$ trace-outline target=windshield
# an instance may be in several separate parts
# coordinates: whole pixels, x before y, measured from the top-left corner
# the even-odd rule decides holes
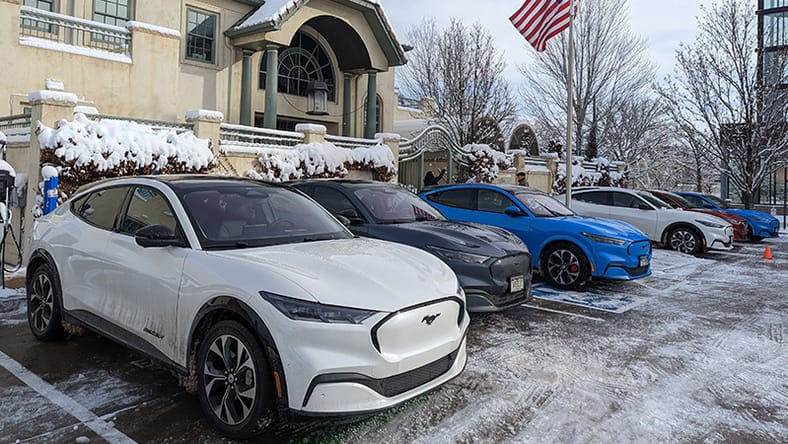
[[[209,183],[203,188],[191,187],[180,197],[202,244],[204,249],[226,249],[264,246],[300,242],[347,238],[352,237],[344,227],[321,207],[294,190],[284,188],[242,183],[223,184],[219,183]]]
[[[672,209],[671,205],[670,205],[662,200],[651,194],[646,192],[637,192],[638,196],[642,198],[648,202],[652,205],[657,208]]]
[[[692,209],[699,208],[699,206],[692,202],[677,194],[672,194],[668,194],[670,198],[679,203],[678,206],[680,208],[687,208]],[[671,203],[671,202],[666,200],[666,202]]]
[[[381,186],[363,188],[353,191],[355,195],[378,223],[405,223],[429,220],[446,220],[442,214],[410,191],[398,186],[385,187]]]
[[[705,195],[706,198],[711,201],[716,205],[721,208],[728,208],[728,204],[719,198],[713,195]]]
[[[512,194],[536,217],[551,217],[572,216],[576,215],[573,211],[553,198],[545,194],[529,192],[515,192]]]

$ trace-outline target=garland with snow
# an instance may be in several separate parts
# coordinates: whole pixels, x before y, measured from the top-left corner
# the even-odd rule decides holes
[[[498,151],[485,144],[469,144],[462,148],[467,153],[467,157],[470,162],[470,171],[471,175],[481,177],[483,183],[491,183],[498,175],[501,170],[506,170],[512,166],[511,158],[505,154]]]
[[[338,178],[345,177],[350,170],[372,170],[374,180],[389,181],[397,174],[393,154],[387,145],[381,144],[371,147],[360,147],[351,149],[341,148],[329,142],[321,143],[299,144],[291,149],[269,148],[259,148],[255,149],[257,156],[252,169],[246,172],[246,177],[273,182],[281,182],[306,178]],[[232,147],[227,147],[226,151],[233,151]]]
[[[169,174],[206,173],[216,162],[209,140],[199,139],[191,132],[178,134],[173,130],[155,130],[150,127],[129,121],[112,120],[90,121],[84,114],[76,113],[73,121],[61,120],[54,130],[38,122],[36,132],[41,148],[41,165],[53,165],[59,172],[59,182],[61,193],[61,201],[69,196],[81,185],[105,178],[153,174]]]
[[[592,160],[596,165],[596,170],[588,170],[583,166],[582,157],[575,157],[572,162],[572,187],[591,186],[625,187],[626,173],[610,172],[610,164],[608,160],[603,158],[596,158]],[[553,191],[557,194],[563,194],[566,190],[566,170],[564,164],[559,164],[557,170],[556,178],[553,184]]]

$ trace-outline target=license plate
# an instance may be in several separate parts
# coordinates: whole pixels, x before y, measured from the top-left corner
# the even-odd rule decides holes
[[[517,292],[522,291],[524,288],[524,276],[520,275],[518,276],[514,276],[510,278],[510,292],[514,293]]]
[[[639,266],[642,267],[647,266],[649,265],[649,261],[648,256],[640,256],[639,259]]]

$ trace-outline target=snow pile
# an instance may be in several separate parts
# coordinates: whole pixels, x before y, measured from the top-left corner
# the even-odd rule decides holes
[[[467,153],[467,157],[471,164],[470,168],[472,176],[481,176],[483,182],[491,183],[497,177],[500,171],[512,167],[511,157],[492,148],[488,145],[484,144],[469,144],[462,148]]]
[[[177,39],[181,38],[181,33],[174,29],[164,27],[142,22],[136,21],[128,21],[125,26],[129,31],[140,30],[150,33],[173,38]]]
[[[39,122],[36,131],[42,151],[41,161],[60,168],[62,191],[69,193],[79,186],[102,178],[145,174],[168,173],[203,173],[215,163],[209,140],[199,139],[190,131],[179,135],[173,130],[157,130],[134,122],[115,120],[90,121],[84,114],[75,114],[73,121],[61,120],[55,129],[47,127]]]
[[[377,180],[389,181],[396,173],[393,154],[387,145],[381,144],[371,147],[360,147],[352,149],[341,148],[329,142],[300,144],[290,149],[263,147],[255,148],[254,152],[258,155],[254,168],[246,173],[247,177],[274,182],[294,180],[306,177],[316,177],[325,178],[346,176],[349,170],[373,170]],[[227,147],[231,152],[233,147]],[[248,146],[243,149],[248,152]]]

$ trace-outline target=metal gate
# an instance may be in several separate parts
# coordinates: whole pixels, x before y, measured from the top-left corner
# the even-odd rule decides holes
[[[469,175],[470,170],[467,155],[455,141],[451,134],[444,127],[437,125],[428,127],[416,137],[400,144],[398,172],[399,183],[419,192],[423,189],[426,171],[425,164],[425,157],[446,168],[446,183],[454,183],[464,181]]]

